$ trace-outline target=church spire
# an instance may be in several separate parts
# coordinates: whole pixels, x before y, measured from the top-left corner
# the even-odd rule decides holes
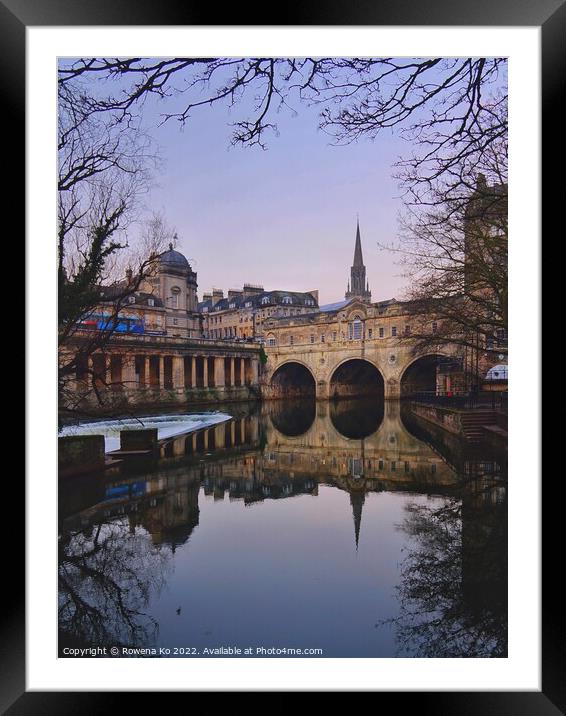
[[[358,551],[359,539],[362,516],[362,511],[365,500],[365,492],[358,490],[350,492],[350,503],[352,507],[354,524],[356,551]]]
[[[364,267],[363,259],[361,243],[360,231],[359,224],[359,218],[357,221],[357,229],[356,234],[353,267]]]
[[[358,298],[364,301],[371,301],[371,293],[369,290],[369,282],[366,281],[366,270],[363,259],[359,221],[359,216],[357,222],[355,244],[353,264],[351,268],[351,278],[345,295],[345,299]]]

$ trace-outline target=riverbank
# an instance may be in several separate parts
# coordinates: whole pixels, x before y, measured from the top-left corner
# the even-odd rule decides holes
[[[448,433],[458,436],[470,443],[489,441],[500,447],[507,447],[507,415],[496,410],[484,407],[468,408],[453,407],[442,405],[433,405],[429,403],[412,400],[407,404],[412,413],[419,418],[435,425]]]

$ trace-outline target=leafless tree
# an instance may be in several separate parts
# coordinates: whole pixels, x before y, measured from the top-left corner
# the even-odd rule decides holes
[[[180,106],[162,113],[163,122],[173,119],[185,124],[200,109],[220,102],[233,107],[238,104],[249,113],[233,123],[232,143],[266,147],[266,133],[277,133],[276,113],[303,101],[321,106],[320,126],[339,143],[348,143],[363,138],[374,138],[383,131],[394,128],[425,151],[402,161],[403,168],[415,171],[419,180],[445,172],[471,154],[483,151],[506,132],[506,123],[491,122],[489,133],[485,133],[486,117],[496,116],[493,97],[500,89],[498,102],[505,102],[506,59],[502,58],[234,58],[80,58],[60,69],[59,81],[63,86],[78,79],[101,78],[115,84],[115,90],[91,99],[89,110],[94,113],[111,113],[116,122],[128,124],[135,120],[144,101],[152,96]]]
[[[163,586],[171,554],[159,546],[152,545],[145,535],[133,534],[124,518],[99,523],[85,530],[65,532],[59,540],[59,628],[63,641],[83,646],[100,645],[151,646],[157,633],[158,623],[145,610],[152,595],[158,593]]]
[[[506,137],[500,137],[480,156],[470,157],[445,175],[428,184],[426,203],[406,207],[402,220],[399,241],[387,248],[399,252],[408,287],[406,295],[412,315],[409,340],[417,351],[429,351],[456,344],[466,351],[480,352],[485,357],[494,356],[506,350],[508,322],[508,215],[507,148]],[[506,112],[501,105],[497,112]]]
[[[78,268],[69,279],[64,272],[59,288],[59,303],[66,308],[59,313],[59,407],[61,415],[89,414],[88,404],[103,405],[106,391],[115,386],[107,373],[100,374],[90,359],[96,352],[103,352],[113,338],[122,318],[123,310],[130,305],[130,300],[144,285],[157,268],[159,254],[163,252],[168,244],[173,245],[177,242],[176,235],[160,214],[154,214],[142,225],[138,242],[132,248],[125,244],[115,245],[112,241],[112,234],[119,230],[119,222],[122,215],[122,206],[106,215],[103,210],[94,229],[78,232],[85,246],[77,246]],[[84,329],[83,320],[101,310],[105,318],[95,331]],[[80,372],[81,380],[77,383],[76,378]],[[114,280],[118,276],[126,278]]]
[[[79,365],[88,366],[88,357],[105,347],[115,331],[119,321],[120,311],[153,269],[156,257],[165,247],[163,238],[154,224],[154,232],[148,231],[156,217],[144,228],[140,242],[131,241],[132,230],[139,219],[142,198],[151,184],[152,171],[158,165],[151,141],[139,126],[132,126],[129,131],[117,125],[111,116],[91,111],[91,96],[81,80],[77,80],[59,84],[58,272],[59,362],[59,390],[60,406],[63,411],[73,410],[84,396],[76,393],[72,382]],[[105,306],[106,319],[104,329],[86,334],[81,331],[82,322],[103,301],[102,286],[110,284]],[[99,382],[88,367],[87,392],[99,393]],[[120,282],[125,264],[128,268],[128,279]]]

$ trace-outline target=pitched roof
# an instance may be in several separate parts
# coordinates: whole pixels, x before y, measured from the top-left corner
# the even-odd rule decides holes
[[[316,308],[317,304],[315,296],[309,292],[301,292],[277,290],[263,291],[261,293],[235,296],[229,298],[225,297],[213,303],[212,298],[203,301],[198,304],[199,312],[208,308],[208,312],[215,311],[229,310],[232,305],[236,309],[244,308],[248,302],[253,307],[265,305],[279,305],[284,303],[283,299],[287,297],[292,299],[292,305],[299,306],[304,306],[311,305]],[[307,300],[314,303],[307,303]]]
[[[120,300],[125,304],[130,304],[126,295],[128,289],[128,285],[126,281],[121,281],[109,286],[102,286],[100,295],[102,303],[108,303]],[[163,307],[163,301],[157,296],[151,293],[140,291],[135,291],[130,294],[135,300],[132,305],[150,305],[148,300],[153,299],[153,307]]]
[[[350,302],[350,299],[343,299],[343,300],[336,302],[320,306],[320,312],[329,312],[337,310],[344,307]]]

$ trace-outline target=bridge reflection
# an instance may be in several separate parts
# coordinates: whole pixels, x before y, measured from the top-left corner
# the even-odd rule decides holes
[[[112,472],[68,484],[60,493],[60,644],[83,645],[98,643],[151,644],[156,637],[155,624],[147,615],[146,602],[166,584],[176,552],[190,541],[202,518],[212,519],[206,501],[239,501],[247,506],[308,495],[323,501],[329,487],[348,493],[344,508],[350,511],[351,550],[358,550],[373,493],[401,491],[415,495],[443,496],[440,509],[437,500],[422,502],[416,509],[408,499],[405,520],[397,527],[410,536],[405,562],[401,566],[399,604],[411,606],[405,615],[402,608],[396,623],[397,632],[413,652],[425,656],[484,656],[497,645],[497,655],[505,655],[506,583],[506,510],[505,465],[494,457],[468,455],[464,464],[455,465],[450,459],[452,452],[424,432],[417,437],[417,427],[408,430],[398,402],[390,401],[372,406],[361,400],[337,404],[306,402],[264,405],[256,414],[247,414],[189,435],[177,436],[162,443],[160,457],[151,464],[114,468]],[[434,640],[423,640],[421,624],[412,621],[420,609],[423,624],[430,615],[419,599],[430,585],[434,583],[446,630],[433,629]],[[475,639],[467,643],[453,639],[462,622]],[[434,561],[428,559],[431,544],[434,548]],[[191,556],[196,545],[188,545]]]
[[[474,460],[455,467],[438,446],[417,437],[405,427],[399,402],[390,401],[373,404],[358,400],[342,401],[337,404],[301,400],[293,403],[265,405],[261,410],[191,434],[174,437],[162,443],[158,460],[150,465],[125,466],[109,471],[105,478],[86,478],[71,485],[61,494],[60,513],[64,519],[64,527],[77,529],[104,519],[127,515],[132,529],[142,526],[156,543],[167,544],[174,548],[188,540],[199,519],[199,490],[216,499],[241,499],[247,504],[269,499],[279,499],[305,493],[316,495],[319,484],[332,485],[352,495],[352,507],[356,522],[366,492],[405,490],[428,494],[455,494],[460,489],[463,475],[472,475],[476,481],[486,475],[489,479],[502,468],[496,461]]]

